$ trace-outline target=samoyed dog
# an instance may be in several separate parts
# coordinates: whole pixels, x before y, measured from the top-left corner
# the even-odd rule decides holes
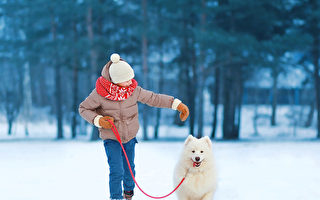
[[[212,145],[211,141],[208,136],[198,139],[190,135],[185,141],[183,151],[181,157],[176,166],[174,173],[174,181],[175,185],[179,184],[183,177],[185,177],[185,180],[177,191],[178,199],[181,200],[212,200],[217,186],[217,178],[212,149]]]

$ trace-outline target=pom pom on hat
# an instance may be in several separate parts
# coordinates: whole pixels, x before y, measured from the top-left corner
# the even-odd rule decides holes
[[[120,61],[120,55],[116,53],[114,53],[110,56],[110,60],[114,63],[116,63]]]
[[[116,53],[113,53],[110,57],[110,59],[112,62],[109,69],[109,74],[112,80],[112,82],[116,84],[128,81],[134,78],[134,71],[130,65],[126,62],[122,60],[120,60],[120,55]]]

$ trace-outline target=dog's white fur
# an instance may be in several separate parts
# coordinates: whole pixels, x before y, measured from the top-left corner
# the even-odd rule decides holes
[[[206,136],[202,138],[198,139],[190,135],[185,142],[183,151],[180,159],[175,169],[174,176],[174,181],[175,185],[179,184],[182,178],[185,177],[185,180],[177,191],[178,199],[181,200],[212,200],[217,186],[217,176],[214,161],[212,149],[212,144],[210,139]],[[194,166],[194,161],[202,161],[199,167]]]

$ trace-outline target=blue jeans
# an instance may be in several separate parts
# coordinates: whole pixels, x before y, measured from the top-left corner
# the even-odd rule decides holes
[[[123,180],[123,187],[125,191],[130,191],[134,189],[135,184],[131,176],[131,174],[127,164],[126,159],[123,152],[121,147],[118,141],[108,139],[104,141],[104,145],[108,161],[110,171],[109,178],[109,187],[111,199],[123,199],[122,188],[121,184]],[[134,162],[135,150],[135,146],[137,142],[137,138],[133,138],[133,139],[123,145],[126,152],[134,175],[135,175],[135,167]]]

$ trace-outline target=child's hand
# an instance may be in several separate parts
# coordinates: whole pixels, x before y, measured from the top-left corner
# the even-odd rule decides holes
[[[181,103],[180,103],[177,108],[177,109],[180,113],[180,117],[181,121],[184,121],[188,118],[189,114],[189,110],[187,106],[185,104]]]
[[[114,118],[109,116],[105,116],[99,119],[99,124],[102,128],[107,129],[111,129],[112,127],[111,123],[107,120],[109,120],[113,122],[114,124]]]

